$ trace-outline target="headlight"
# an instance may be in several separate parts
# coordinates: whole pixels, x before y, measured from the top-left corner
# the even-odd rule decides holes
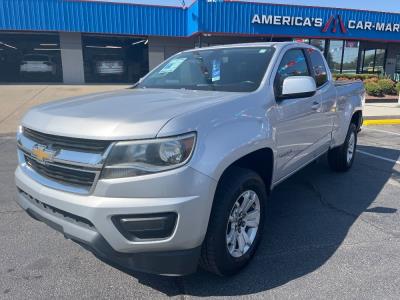
[[[196,134],[194,133],[184,135],[175,137],[140,141],[125,141],[116,143],[111,150],[105,164],[101,177],[104,178],[114,178],[131,177],[161,172],[173,169],[182,166],[188,162],[192,154],[195,144]]]

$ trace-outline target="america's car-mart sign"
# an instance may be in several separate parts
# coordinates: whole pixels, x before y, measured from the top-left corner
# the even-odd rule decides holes
[[[333,33],[339,30],[343,33],[345,33],[349,30],[362,30],[384,32],[400,32],[400,23],[380,22],[350,20],[344,21],[340,15],[332,16],[326,20],[319,18],[295,16],[267,15],[260,14],[255,14],[252,18],[252,24],[272,25],[281,26],[311,27],[321,28],[322,32],[326,32],[331,29]]]

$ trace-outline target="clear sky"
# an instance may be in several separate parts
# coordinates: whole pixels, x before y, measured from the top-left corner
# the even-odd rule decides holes
[[[284,1],[280,0],[255,0],[255,2],[277,3],[290,4],[295,4],[315,6],[321,6],[345,8],[350,8],[372,10],[391,12],[396,12],[400,13],[400,0],[334,0],[336,1],[328,0],[288,0]],[[97,0],[97,1],[120,2],[137,3],[148,4],[171,5],[178,6],[182,5],[182,0]],[[187,5],[193,2],[195,0],[185,0]],[[248,0],[241,0],[246,1]]]

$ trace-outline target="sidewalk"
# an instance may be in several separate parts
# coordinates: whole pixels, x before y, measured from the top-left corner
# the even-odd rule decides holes
[[[93,93],[109,91],[127,88],[132,85],[36,85],[0,85],[0,135],[7,135],[15,133],[22,117],[26,111],[33,106],[44,103],[65,98]]]
[[[381,125],[400,124],[400,104],[396,103],[366,103],[364,107],[363,118],[364,116],[364,125]]]

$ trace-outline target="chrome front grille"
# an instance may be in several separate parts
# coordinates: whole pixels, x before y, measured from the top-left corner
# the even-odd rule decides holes
[[[60,148],[58,149],[72,150],[92,152],[103,152],[107,149],[111,142],[109,141],[94,140],[75,138],[58,136],[54,135],[47,134],[32,130],[28,128],[24,128],[23,133],[27,138],[39,144],[46,145],[51,144],[55,149]]]
[[[69,192],[81,194],[88,194],[92,192],[99,177],[107,154],[112,145],[112,141],[103,141],[74,138],[45,134],[24,127],[21,133],[20,131],[17,136],[19,160],[21,168],[32,178],[38,182],[48,187]],[[38,149],[53,154],[48,156],[36,152]]]
[[[43,164],[37,161],[29,156],[25,154],[25,160],[27,165],[39,174],[48,178],[64,183],[75,185],[91,187],[96,179],[96,174],[92,171],[83,170],[66,168],[63,166],[55,165]]]

